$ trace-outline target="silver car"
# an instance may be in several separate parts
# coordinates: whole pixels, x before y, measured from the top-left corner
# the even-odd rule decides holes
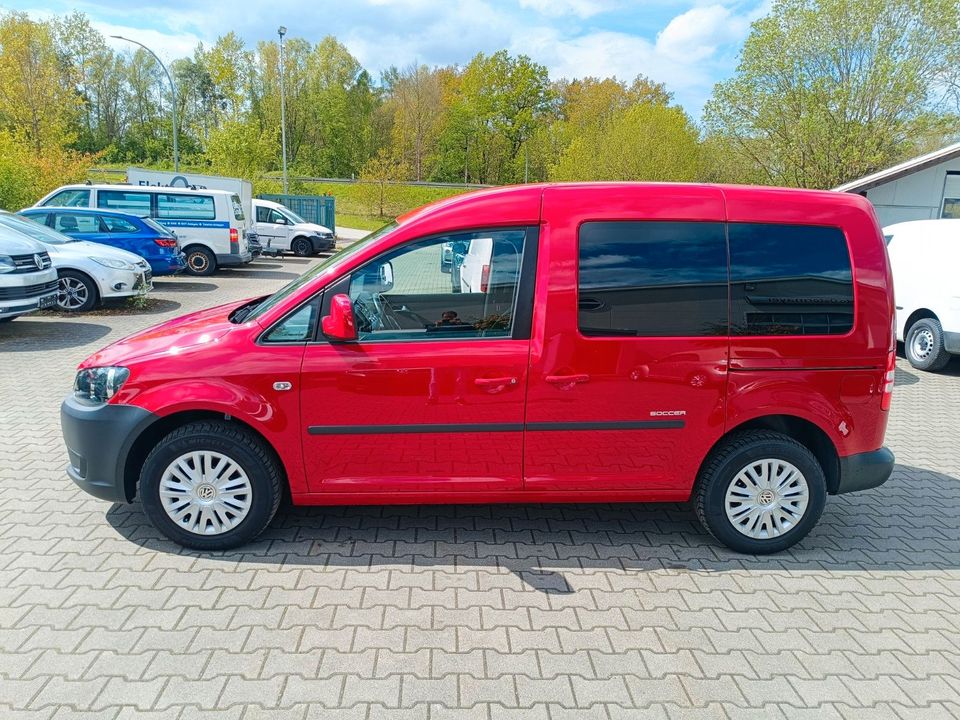
[[[0,227],[0,322],[7,321],[26,313],[57,305],[58,277],[48,253],[41,244],[19,233],[4,227]]]

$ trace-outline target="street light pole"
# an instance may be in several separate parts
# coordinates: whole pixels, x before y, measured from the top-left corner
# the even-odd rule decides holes
[[[112,38],[126,41],[139,46],[148,52],[162,68],[169,82],[172,96],[172,120],[173,142],[174,168],[175,173],[179,171],[178,127],[177,122],[177,96],[176,87],[172,77],[167,68],[157,55],[150,48],[139,42],[123,36],[113,34]]]
[[[284,195],[288,194],[288,182],[287,159],[286,136],[285,109],[285,90],[284,77],[285,73],[284,52],[284,36],[288,30],[282,25],[278,30],[280,40],[279,45],[279,67],[280,83],[281,105],[281,124],[282,146],[282,191]]]

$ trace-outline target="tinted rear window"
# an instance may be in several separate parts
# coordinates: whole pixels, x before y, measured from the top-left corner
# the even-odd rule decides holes
[[[98,190],[97,195],[97,206],[100,208],[128,212],[143,217],[149,216],[151,212],[151,197],[149,193],[114,190]]]
[[[203,195],[173,194],[157,193],[157,218],[164,219],[212,220],[216,218],[214,200],[213,196]]]
[[[740,335],[797,335],[844,334],[852,330],[854,309],[852,271],[846,240],[841,230],[829,227],[767,224],[730,224],[728,228],[731,269],[732,333]]]
[[[727,252],[723,223],[642,221],[638,222],[589,222],[581,226],[579,237],[579,328],[584,335],[683,336],[705,336],[726,335],[728,326]]]

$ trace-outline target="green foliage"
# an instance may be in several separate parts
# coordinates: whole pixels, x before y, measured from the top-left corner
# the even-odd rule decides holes
[[[728,179],[740,180],[739,168],[753,167],[764,182],[805,187],[828,188],[895,162],[916,151],[916,137],[934,121],[933,106],[947,88],[956,87],[960,68],[960,9],[954,0],[776,0],[771,13],[755,23],[746,42],[736,76],[718,85],[704,115],[709,134],[739,158],[727,168],[735,173]]]

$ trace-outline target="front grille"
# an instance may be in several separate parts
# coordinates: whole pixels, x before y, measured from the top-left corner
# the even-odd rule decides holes
[[[58,289],[59,280],[52,280],[51,282],[19,287],[0,288],[0,300],[11,300],[28,299],[42,296]]]
[[[34,254],[28,254],[11,256],[15,266],[13,273],[23,273],[36,272],[40,270],[49,268],[52,265],[48,252],[41,252]],[[38,267],[36,259],[39,255],[41,262],[41,267]]]

